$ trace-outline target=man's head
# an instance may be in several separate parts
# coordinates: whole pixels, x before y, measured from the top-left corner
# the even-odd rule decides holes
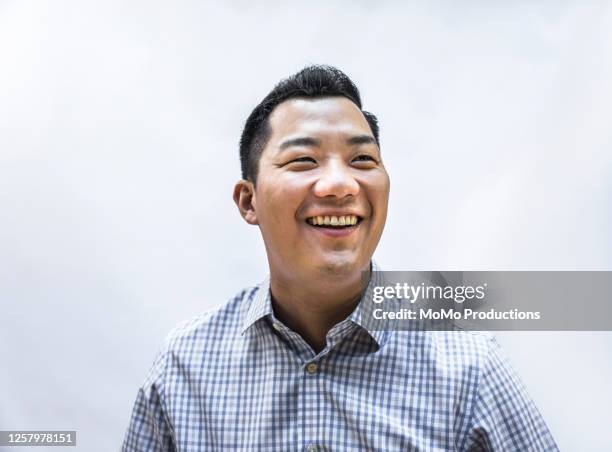
[[[338,96],[350,99],[360,110],[362,107],[360,95],[357,88],[347,75],[333,66],[316,66],[307,67],[277,84],[274,88],[255,108],[249,116],[245,124],[240,141],[240,154],[242,178],[251,181],[256,185],[261,154],[271,135],[269,118],[273,110],[284,101],[294,98],[314,98]],[[379,145],[379,131],[377,119],[372,113],[361,110],[370,127],[373,136]]]
[[[282,81],[255,109],[246,122],[240,146],[243,179],[236,184],[233,197],[247,223],[259,225],[265,244],[271,271],[288,279],[323,276],[341,277],[365,270],[378,243],[385,223],[389,190],[389,179],[380,156],[376,116],[363,111],[358,90],[349,78],[339,70],[325,66],[311,66]]]

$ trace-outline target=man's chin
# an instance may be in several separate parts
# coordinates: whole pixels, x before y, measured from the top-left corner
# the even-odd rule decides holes
[[[316,272],[323,278],[335,278],[342,279],[360,274],[369,264],[369,260],[366,262],[360,262],[364,259],[360,259],[353,255],[349,255],[346,253],[335,253],[330,256],[326,256],[319,261],[316,266],[318,271]]]

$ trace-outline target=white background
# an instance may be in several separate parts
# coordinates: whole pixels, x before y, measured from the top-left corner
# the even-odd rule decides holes
[[[344,70],[360,87],[365,107],[380,118],[383,156],[392,180],[389,221],[375,258],[387,270],[612,270],[612,127],[612,4],[592,1],[486,2],[395,2],[335,1],[285,2],[17,1],[3,0],[0,9],[0,429],[77,429],[80,451],[118,450],[136,393],[165,334],[178,322],[226,300],[242,287],[260,281],[268,270],[258,230],[241,221],[230,196],[239,172],[237,144],[242,125],[252,108],[281,79],[309,63],[330,63]],[[611,417],[612,333],[515,333],[498,335],[563,451],[612,451]]]

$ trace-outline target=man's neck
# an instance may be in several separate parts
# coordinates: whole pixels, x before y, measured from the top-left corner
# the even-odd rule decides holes
[[[305,278],[300,281],[295,278],[285,279],[271,273],[271,288],[272,300],[275,316],[303,338],[313,349],[317,354],[326,346],[326,336],[331,328],[349,316],[357,305],[365,288],[365,283],[362,272],[341,278],[331,278],[325,281],[320,280],[313,284],[313,278]]]

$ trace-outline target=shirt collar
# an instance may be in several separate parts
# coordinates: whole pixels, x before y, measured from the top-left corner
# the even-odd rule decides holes
[[[270,292],[270,281],[269,276],[258,285],[254,295],[250,302],[242,324],[241,333],[242,335],[257,321],[262,318],[273,314]]]
[[[359,326],[375,340],[379,347],[382,347],[389,337],[390,332],[386,330],[377,330],[372,328],[368,319],[371,314],[372,302],[371,304],[373,287],[384,284],[379,266],[373,259],[371,262],[371,276],[365,291],[361,299],[355,309],[347,319]],[[263,318],[269,316],[273,317],[273,311],[270,293],[270,279],[268,275],[265,280],[260,283],[250,303],[242,324],[241,332],[242,336],[254,323]]]
[[[373,327],[375,322],[372,322],[372,313],[374,306],[372,293],[374,286],[384,286],[384,280],[382,276],[382,271],[377,263],[371,259],[371,270],[370,279],[360,301],[348,319],[359,326],[364,330],[375,340],[379,347],[382,347],[390,335],[390,330],[384,329],[374,329]],[[382,323],[377,321],[376,326]]]

